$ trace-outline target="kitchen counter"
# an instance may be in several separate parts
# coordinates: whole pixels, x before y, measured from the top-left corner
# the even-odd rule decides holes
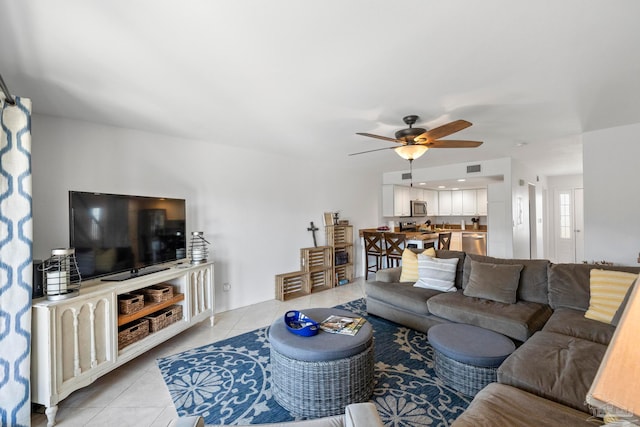
[[[394,233],[401,233],[405,235],[407,247],[416,248],[426,248],[431,246],[438,247],[439,235],[443,233],[451,233],[450,249],[459,251],[463,250],[470,253],[485,255],[487,250],[486,244],[487,240],[486,237],[487,233],[486,226],[482,226],[479,230],[455,228],[437,229],[430,231],[400,231],[399,227],[395,227]],[[377,232],[384,232],[375,228],[359,229],[359,235],[361,239],[364,231]]]
[[[393,232],[396,233],[402,233],[406,235],[407,240],[432,240],[438,238],[439,233],[453,232],[476,233],[485,233],[487,232],[486,228],[477,230],[469,229],[463,230],[459,228],[436,229],[432,231],[400,231],[398,227],[396,227]],[[359,236],[363,237],[363,231],[380,232],[375,228],[367,228],[365,229],[359,229]],[[391,232],[390,230],[385,232]]]

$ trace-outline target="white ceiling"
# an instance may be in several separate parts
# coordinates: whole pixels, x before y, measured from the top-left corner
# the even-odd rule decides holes
[[[421,127],[431,128],[458,118],[474,122],[472,127],[456,134],[454,138],[484,140],[481,148],[431,150],[413,165],[420,167],[512,156],[543,176],[582,172],[582,132],[640,122],[640,0],[446,0],[347,1],[255,0],[30,0],[26,1],[0,0],[0,72],[13,94],[32,98],[35,112],[273,152],[352,163],[354,168],[375,167],[382,172],[404,169],[407,164],[390,150],[350,157],[349,153],[389,146],[386,142],[360,136],[354,132],[369,132],[390,136],[404,126],[403,115],[419,114]]]

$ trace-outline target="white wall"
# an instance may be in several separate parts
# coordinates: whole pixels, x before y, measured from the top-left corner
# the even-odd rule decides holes
[[[510,203],[510,191],[508,191],[509,186],[503,181],[494,183],[488,185],[487,246],[487,255],[495,257],[502,257],[507,258],[511,257],[512,251],[512,238],[510,212],[511,212]]]
[[[275,274],[300,270],[299,248],[313,246],[312,236],[307,230],[310,220],[320,227],[318,244],[325,244],[322,216],[324,211],[340,211],[341,218],[349,219],[355,230],[377,224],[380,215],[379,196],[381,181],[379,172],[370,172],[320,163],[312,159],[295,159],[254,151],[249,151],[204,141],[196,141],[34,114],[33,120],[34,258],[48,258],[51,248],[68,246],[68,190],[75,190],[183,198],[187,200],[187,231],[203,231],[211,244],[211,258],[215,261],[216,311],[223,311],[275,298]],[[231,283],[231,290],[223,293],[221,285],[226,282]],[[356,264],[356,273],[361,274],[362,266]]]
[[[544,238],[542,234],[538,232],[538,227],[544,227],[544,219],[539,211],[537,204],[541,199],[544,188],[543,184],[534,172],[518,162],[513,161],[511,175],[512,206],[513,246],[513,257],[525,259],[542,257],[540,252],[531,253],[531,240],[535,241],[534,248],[539,248],[544,247]],[[536,203],[536,217],[530,218],[529,203]],[[529,185],[535,186],[535,199],[530,201]],[[531,236],[530,227],[530,221],[536,222],[536,234]]]
[[[586,133],[583,136],[583,168],[585,223],[585,259],[590,260],[604,260],[622,264],[636,266],[640,250],[640,193],[638,189],[640,181],[640,124],[636,124]]]
[[[486,160],[478,162],[471,162],[454,164],[424,168],[416,168],[414,164],[413,175],[413,183],[433,181],[448,180],[469,177],[487,177],[504,176],[505,172],[509,173],[511,166],[511,159],[507,158],[499,158],[501,159]],[[405,170],[383,173],[383,183],[386,184],[408,185],[410,181],[402,179],[402,173],[409,173],[409,169]],[[475,173],[467,173],[467,166],[481,164],[481,172]]]

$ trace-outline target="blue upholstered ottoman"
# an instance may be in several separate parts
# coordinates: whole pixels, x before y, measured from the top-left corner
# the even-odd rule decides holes
[[[435,370],[438,377],[446,384],[466,395],[473,396],[488,384],[497,380],[497,369],[500,365],[515,349],[515,344],[505,336],[490,330],[471,325],[452,323],[434,325],[428,331],[428,340],[434,350]]]
[[[316,336],[304,337],[291,333],[287,328],[283,318],[279,318],[270,326],[268,334],[271,347],[270,351],[273,395],[276,401],[295,416],[308,417],[321,417],[341,414],[348,404],[368,401],[373,391],[374,381],[374,360],[372,327],[367,321],[355,336],[328,333],[321,330]],[[314,308],[302,310],[305,314],[318,322],[322,321],[332,314],[353,317],[357,315],[347,311],[329,308]]]

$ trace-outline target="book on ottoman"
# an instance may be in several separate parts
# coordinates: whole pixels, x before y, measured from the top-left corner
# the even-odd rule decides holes
[[[365,319],[361,317],[354,317],[331,315],[320,323],[320,328],[326,332],[354,336],[365,322]]]

